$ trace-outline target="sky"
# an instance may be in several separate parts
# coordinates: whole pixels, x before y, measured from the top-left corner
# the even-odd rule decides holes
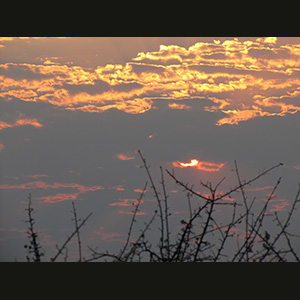
[[[160,166],[174,172],[179,178],[200,190],[199,180],[216,183],[225,176],[226,180],[221,184],[224,191],[236,185],[236,176],[232,170],[236,159],[243,179],[250,179],[260,172],[281,162],[283,166],[264,177],[248,190],[250,198],[256,192],[258,201],[264,199],[281,176],[281,183],[269,209],[286,214],[300,182],[300,37],[59,37],[1,37],[0,43],[0,261],[26,261],[26,209],[30,192],[35,213],[36,225],[47,260],[54,255],[57,245],[61,245],[74,228],[71,211],[73,201],[82,219],[93,211],[92,216],[82,230],[84,256],[89,257],[88,245],[103,250],[115,250],[126,241],[132,210],[148,178],[137,151],[142,152],[158,185],[160,181]],[[179,220],[187,214],[186,194],[166,175],[173,230],[177,230]],[[138,217],[140,224],[149,219],[155,208],[154,196],[148,185]],[[76,241],[70,242],[69,259],[77,260]],[[300,225],[299,217],[293,226]]]

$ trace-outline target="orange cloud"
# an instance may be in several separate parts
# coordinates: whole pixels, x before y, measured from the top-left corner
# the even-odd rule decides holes
[[[221,169],[225,164],[226,163],[219,163],[219,164],[212,162],[199,161],[196,159],[192,159],[190,162],[186,163],[177,161],[173,162],[172,161],[173,166],[181,168],[192,167],[202,171],[213,172],[220,171]]]
[[[170,103],[168,104],[169,108],[174,109],[183,109],[187,110],[191,109],[191,106],[186,105],[186,104]]]
[[[117,212],[120,214],[131,215],[135,214],[136,215],[146,215],[149,213],[142,211],[134,212],[130,211],[126,211],[120,210]]]
[[[118,155],[117,153],[117,157],[119,160],[128,161],[126,160],[131,160],[135,159],[135,157],[127,153],[128,154],[120,153]]]
[[[49,178],[52,177],[46,174],[36,174],[34,175],[27,175],[23,176],[26,177],[36,179],[43,177]]]
[[[192,99],[199,101],[206,98],[212,103],[204,109],[208,111],[222,113],[226,115],[218,120],[216,125],[235,124],[254,118],[268,116],[293,114],[300,111],[299,99],[300,95],[300,45],[296,44],[277,45],[277,37],[266,37],[242,42],[237,38],[226,40],[222,43],[216,40],[212,42],[200,42],[187,48],[175,45],[161,45],[157,51],[137,53],[136,57],[124,65],[116,64],[108,64],[104,66],[99,66],[94,70],[86,70],[79,66],[68,66],[46,59],[43,64],[15,63],[8,63],[0,65],[0,97],[6,100],[17,98],[24,101],[40,101],[49,103],[68,110],[80,110],[88,112],[100,113],[113,108],[132,114],[144,113],[154,107],[153,102],[157,100],[177,101],[169,104],[169,109],[187,109],[191,107],[180,103],[181,100]]]
[[[100,230],[95,230],[94,233],[99,236],[100,236],[102,240],[109,241],[122,241],[124,240],[120,238],[124,236],[124,234],[116,233],[109,232],[107,233],[104,232],[104,227],[102,226],[98,229]]]
[[[0,189],[39,189],[37,188],[47,189],[50,187],[54,188],[53,187],[53,185],[50,185],[42,181],[34,181],[36,182],[31,182],[17,185],[3,184],[0,185]]]
[[[113,187],[91,186],[85,186],[80,184],[74,183],[65,183],[55,182],[51,184],[40,180],[29,182],[21,184],[1,184],[0,189],[18,189],[27,190],[42,189],[46,190],[51,189],[74,189],[78,191],[75,193],[60,193],[53,195],[36,198],[44,202],[51,203],[60,202],[66,200],[75,200],[79,194],[82,194],[88,192],[92,192],[100,190],[109,189],[113,189],[119,191],[125,191],[122,185],[113,186]],[[32,178],[37,179],[41,177],[51,177],[44,174],[38,175],[28,175],[23,177],[28,177]]]
[[[117,241],[122,241],[123,243],[123,239],[120,238],[124,235],[123,234],[117,233],[104,233],[94,232],[97,234],[101,236],[102,240]]]
[[[244,121],[257,117],[261,116],[270,115],[272,115],[267,112],[264,112],[260,109],[256,110],[222,110],[222,112],[230,116],[228,117],[226,117],[219,120],[216,124],[216,125],[233,124],[237,124],[242,121]]]
[[[265,187],[250,188],[246,190],[251,191],[260,191],[268,189],[271,189],[275,187],[273,186],[263,186]]]
[[[17,120],[14,124],[10,124],[2,121],[0,121],[0,130],[7,128],[11,128],[13,127],[29,125],[33,126],[37,128],[43,127],[43,125],[36,119],[31,119],[27,118],[25,119],[21,119]]]
[[[68,188],[72,188],[77,189],[82,193],[90,191],[94,191],[104,189],[104,187],[98,186],[85,186],[75,183],[58,183],[56,182],[52,184],[49,184],[43,181],[32,181],[34,182],[30,182],[22,184],[16,185],[2,184],[0,185],[0,189],[49,189]]]
[[[131,199],[120,199],[119,198],[120,202],[115,202],[108,205],[111,206],[133,206],[137,204],[139,201],[139,203],[143,203],[143,200]]]
[[[284,208],[289,205],[288,200],[286,199],[281,199],[276,202],[279,202],[272,205],[274,207],[270,209],[271,213],[273,211],[279,212],[277,211],[283,211],[287,210]]]
[[[3,184],[0,185],[0,189],[48,189],[71,188],[79,190],[75,193],[60,193],[53,195],[39,197],[35,198],[45,203],[54,203],[63,201],[68,200],[76,200],[78,195],[82,193],[105,189],[100,186],[84,186],[79,184],[73,183],[57,183],[49,184],[43,181],[34,181],[26,183],[17,185]],[[47,175],[32,175],[27,177],[37,178],[42,177],[50,177]]]
[[[52,196],[37,197],[36,199],[41,200],[45,203],[55,203],[64,201],[69,200],[76,200],[78,195],[81,193],[59,193]]]

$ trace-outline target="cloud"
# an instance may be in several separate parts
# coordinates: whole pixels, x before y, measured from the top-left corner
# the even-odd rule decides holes
[[[26,175],[22,177],[26,177],[36,179],[43,177],[48,178],[52,177],[46,174],[35,174],[33,175]]]
[[[109,241],[123,241],[123,239],[120,239],[125,235],[123,234],[112,232],[104,232],[105,228],[102,226],[98,229],[100,230],[95,230],[94,233],[99,236],[100,236],[102,240]]]
[[[119,160],[128,161],[126,160],[131,160],[135,159],[135,157],[128,153],[124,154],[126,153],[119,153],[118,155],[117,153],[117,157]]]
[[[74,193],[59,193],[52,195],[41,197],[37,197],[36,199],[40,200],[46,203],[53,203],[60,202],[66,200],[76,200],[78,195],[88,192],[92,192],[100,190],[105,190],[105,189],[109,190],[124,191],[124,186],[120,185],[109,187],[104,187],[96,185],[94,186],[87,186],[76,183],[63,183],[59,182],[49,183],[39,180],[29,182],[20,184],[0,184],[0,189],[7,190],[5,189],[12,190],[19,189],[24,190],[28,190],[41,189],[45,190],[52,189],[74,189],[78,191]],[[37,179],[43,177],[51,178],[50,176],[43,174],[38,174],[36,175],[28,175],[22,177],[27,177]]]
[[[133,206],[137,204],[139,201],[139,203],[143,203],[143,200],[131,199],[118,199],[121,201],[117,202],[115,202],[108,205],[111,206]]]
[[[130,211],[126,211],[120,210],[118,212],[119,214],[128,215],[134,215],[132,214],[139,215],[148,215],[148,213],[143,211],[134,212]]]
[[[68,37],[0,37],[0,43],[3,43],[1,44],[0,45],[0,47],[4,47],[6,46],[2,44],[4,43],[11,42],[17,40],[28,40],[32,39],[34,40],[50,38],[64,39]]]
[[[0,185],[0,189],[48,189],[69,188],[73,188],[78,190],[83,193],[83,192],[94,191],[104,189],[104,187],[100,186],[85,186],[75,183],[60,183],[56,182],[52,184],[47,183],[43,181],[32,181],[34,182],[30,182],[22,184],[16,185],[2,184]]]
[[[114,189],[118,191],[124,191],[125,190],[123,186],[124,185],[118,185],[113,187],[109,188],[111,189]]]
[[[169,104],[169,109],[190,109],[188,105],[179,103],[180,100],[193,99],[200,101],[207,98],[211,103],[203,109],[225,115],[216,122],[216,125],[235,124],[254,118],[269,116],[284,116],[288,114],[293,114],[300,111],[299,99],[300,95],[300,44],[284,44],[277,47],[277,39],[273,37],[251,40],[241,41],[237,38],[226,40],[222,43],[216,40],[212,42],[199,42],[187,48],[175,45],[161,45],[157,51],[147,52],[140,52],[124,65],[116,64],[109,64],[92,69],[84,69],[79,66],[68,66],[47,60],[42,64],[7,63],[0,65],[2,86],[0,97],[6,100],[16,98],[26,101],[46,102],[67,110],[100,113],[113,108],[132,114],[144,113],[153,108],[153,101],[176,101]]]
[[[226,163],[216,163],[212,162],[200,161],[196,159],[192,159],[191,161],[186,163],[184,162],[180,162],[178,161],[172,162],[173,166],[180,168],[185,168],[190,167],[195,168],[199,170],[210,172],[213,172],[220,171],[225,164]]]
[[[169,108],[174,109],[184,109],[188,110],[191,109],[191,106],[186,105],[186,104],[170,103],[168,104]]]
[[[54,195],[50,195],[41,197],[36,197],[36,199],[41,201],[45,203],[54,203],[61,202],[67,200],[76,200],[79,194],[101,190],[106,189],[101,186],[86,186],[75,183],[60,183],[56,182],[52,184],[47,183],[43,181],[34,181],[26,183],[14,185],[8,184],[1,184],[0,189],[26,189],[24,190],[43,189],[47,190],[50,189],[55,189],[70,188],[78,190],[74,193],[58,193]],[[25,176],[28,177],[34,178],[36,179],[42,177],[50,177],[47,175],[42,175],[35,175]],[[113,187],[112,189],[117,189],[117,187]]]
[[[286,199],[279,199],[281,200],[277,200],[275,201],[279,203],[272,204],[273,209],[272,207],[270,210],[271,212],[275,211],[276,212],[281,211],[285,211],[286,209],[285,207],[289,205],[288,200]]]
[[[64,201],[69,200],[76,200],[78,195],[81,193],[60,193],[50,196],[37,197],[36,199],[40,200],[45,203],[55,203]]]
[[[24,118],[26,119],[19,119],[14,122],[16,123],[11,124],[1,121],[0,122],[0,130],[7,128],[9,128],[21,126],[29,125],[33,126],[37,128],[43,127],[43,125],[36,119]]]
[[[264,187],[249,188],[248,187],[247,191],[260,191],[268,189],[271,189],[275,187],[273,186],[262,186]]]

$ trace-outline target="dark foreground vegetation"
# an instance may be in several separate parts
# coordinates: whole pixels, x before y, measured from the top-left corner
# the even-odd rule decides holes
[[[218,190],[225,178],[215,185],[210,182],[200,182],[205,193],[196,192],[194,187],[178,179],[174,173],[160,167],[161,175],[159,184],[155,183],[145,159],[140,151],[138,151],[148,178],[143,190],[136,202],[130,223],[126,240],[122,248],[116,253],[100,252],[92,247],[88,247],[90,251],[90,258],[83,258],[81,247],[80,229],[89,220],[90,214],[82,220],[78,218],[75,205],[72,201],[74,230],[61,246],[57,246],[57,253],[50,259],[53,263],[61,256],[67,258],[68,243],[73,239],[77,239],[78,249],[78,262],[103,261],[130,262],[217,262],[221,261],[240,262],[273,262],[300,261],[300,254],[296,251],[294,246],[299,244],[300,232],[291,232],[289,228],[293,221],[293,215],[296,210],[296,206],[300,199],[300,184],[294,199],[291,200],[288,211],[280,213],[276,211],[270,212],[269,205],[280,183],[281,178],[278,179],[268,197],[258,206],[254,198],[250,200],[246,195],[245,187],[251,185],[263,176],[282,165],[281,163],[266,170],[249,180],[243,180],[240,176],[237,164],[235,161],[236,186],[224,192]],[[178,232],[170,231],[170,215],[171,215],[165,181],[165,176],[170,176],[182,189],[186,194],[187,207],[189,212],[188,217],[180,221]],[[32,215],[31,198],[29,193],[29,202],[27,210],[28,216],[28,227],[27,232],[29,243],[24,247],[28,250],[27,261],[32,262],[41,262],[43,257],[43,250],[40,244],[38,233],[34,228],[35,222]],[[156,202],[156,209],[140,230],[138,236],[133,236],[133,230],[142,200],[148,185],[153,191]],[[230,213],[226,221],[218,221],[217,208],[225,207],[229,209]],[[158,234],[153,239],[153,234],[149,237],[149,233],[154,224],[158,224]],[[199,200],[196,208],[192,207],[191,198]],[[240,200],[232,201],[227,200],[238,193]]]

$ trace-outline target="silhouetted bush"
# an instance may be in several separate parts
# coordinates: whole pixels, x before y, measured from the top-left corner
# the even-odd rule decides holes
[[[174,173],[160,167],[161,175],[160,182],[161,190],[159,190],[152,177],[145,159],[139,150],[138,151],[147,174],[148,180],[135,205],[130,224],[125,244],[117,253],[101,252],[90,246],[91,256],[84,260],[81,253],[80,229],[89,218],[91,213],[81,222],[77,217],[75,206],[72,202],[75,229],[62,246],[57,248],[57,254],[50,260],[54,262],[67,249],[67,245],[72,238],[77,236],[79,257],[77,261],[104,261],[137,262],[141,261],[156,262],[216,262],[220,261],[243,262],[269,262],[300,261],[299,256],[293,246],[295,239],[299,239],[299,234],[291,233],[288,229],[300,195],[300,185],[288,212],[286,212],[284,221],[276,211],[272,212],[266,210],[280,183],[281,178],[279,178],[264,203],[260,208],[255,207],[255,198],[250,202],[244,188],[283,164],[279,163],[249,180],[241,180],[237,164],[235,161],[235,171],[237,178],[237,185],[225,192],[218,190],[225,177],[214,186],[211,182],[201,182],[202,187],[206,189],[207,193],[196,192],[193,187],[178,179]],[[176,184],[180,186],[186,194],[189,217],[180,221],[181,226],[178,232],[170,232],[170,225],[169,218],[171,214],[168,204],[168,197],[164,177],[166,173]],[[140,206],[148,184],[150,184],[156,200],[156,208],[149,220],[145,223],[138,236],[133,237],[133,229]],[[27,233],[30,240],[30,252],[34,257],[27,261],[41,261],[41,245],[37,242],[38,236],[33,229],[34,222],[31,215],[31,201],[29,201],[28,213],[30,226]],[[231,214],[228,222],[224,224],[219,221],[216,212],[216,207],[226,206],[230,208]],[[159,226],[159,233],[153,241],[147,234],[157,219]],[[241,200],[227,201],[229,197],[235,193],[241,194]],[[199,199],[199,204],[197,208],[192,208],[191,197]],[[272,218],[272,227],[265,226],[267,216]]]

